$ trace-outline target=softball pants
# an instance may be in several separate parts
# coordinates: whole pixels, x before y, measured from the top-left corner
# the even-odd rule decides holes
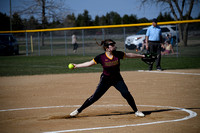
[[[111,79],[102,74],[100,81],[100,83],[98,85],[96,90],[92,96],[88,98],[78,110],[79,113],[83,111],[86,108],[91,105],[103,96],[108,89],[112,86],[114,86],[121,94],[127,101],[128,103],[135,112],[137,112],[138,109],[137,109],[134,99],[128,90],[128,89],[124,81],[121,76],[120,74],[116,79]]]

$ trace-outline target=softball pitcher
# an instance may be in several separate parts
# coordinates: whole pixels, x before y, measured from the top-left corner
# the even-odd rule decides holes
[[[141,58],[146,56],[138,54],[130,53],[125,53],[120,51],[116,51],[116,47],[115,44],[116,44],[113,40],[109,39],[108,39],[101,42],[101,45],[105,51],[105,53],[103,53],[95,57],[93,60],[79,64],[72,64],[74,65],[74,69],[84,67],[88,67],[92,66],[96,64],[101,64],[103,68],[103,73],[101,74],[100,81],[94,94],[85,101],[82,106],[71,113],[70,114],[71,118],[76,116],[83,111],[83,110],[91,105],[103,96],[108,89],[112,86],[114,86],[121,94],[127,101],[128,103],[134,111],[135,112],[135,116],[144,117],[145,115],[137,109],[134,99],[128,89],[120,73],[120,59],[127,58]]]

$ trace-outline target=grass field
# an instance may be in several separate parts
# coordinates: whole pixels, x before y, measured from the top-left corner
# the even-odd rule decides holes
[[[66,66],[70,63],[80,63],[91,60],[98,54],[103,52],[103,50],[95,45],[95,47],[90,46],[85,48],[86,56],[82,56],[81,48],[79,48],[77,54],[72,53],[67,56],[63,56],[65,51],[64,48],[56,49],[57,44],[54,48],[54,54],[58,53],[62,55],[50,56],[51,50],[46,50],[48,56],[35,56],[33,55],[37,55],[37,50],[35,54],[29,54],[29,56],[25,56],[26,54],[21,51],[19,56],[0,56],[0,76],[6,76],[29,75],[35,75],[48,74],[71,73],[78,73],[99,72],[103,71],[101,65],[96,65],[92,67],[80,69],[72,70],[67,69]],[[179,46],[178,49],[174,46],[174,51],[179,54],[177,55],[162,56],[161,64],[163,69],[187,69],[200,68],[200,46],[199,42],[196,38],[190,41],[190,45],[187,47],[183,47]],[[148,66],[143,62],[139,59],[125,59],[121,61],[121,71],[147,70]],[[124,51],[122,43],[118,45],[118,50]],[[130,50],[125,51],[128,52],[134,52],[136,51]],[[69,47],[69,50],[71,50],[73,48]],[[42,51],[41,54],[42,55]]]
[[[95,57],[93,56],[27,56],[8,56],[6,57],[0,57],[0,76],[7,76],[28,75],[49,74],[70,73],[80,73],[97,72],[101,72],[102,70],[101,65],[96,65],[92,67],[86,68],[77,69],[72,71],[72,70],[67,69],[67,65],[72,62],[73,63],[79,63],[91,60]],[[162,65],[163,69],[185,69],[200,68],[200,57],[172,57],[164,56],[166,57],[162,57]],[[148,70],[148,66],[143,62],[139,59],[125,59],[121,61],[121,71]]]

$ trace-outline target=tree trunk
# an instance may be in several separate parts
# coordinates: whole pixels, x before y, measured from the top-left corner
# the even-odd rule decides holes
[[[178,27],[179,31],[179,35],[180,45],[183,46],[189,46],[187,45],[188,35],[188,27],[189,27],[188,23],[184,24],[179,24]]]
[[[190,24],[186,23],[183,30],[183,36],[184,46],[187,46],[188,34],[188,25]]]
[[[183,38],[183,29],[182,31],[183,27],[182,29],[183,25],[184,24],[178,24],[179,35],[180,45],[184,45]]]

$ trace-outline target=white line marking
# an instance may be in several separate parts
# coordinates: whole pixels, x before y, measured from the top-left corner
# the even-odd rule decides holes
[[[86,131],[94,130],[109,129],[117,128],[128,127],[140,126],[156,124],[171,122],[175,122],[180,121],[187,120],[197,116],[197,113],[193,111],[187,109],[175,107],[167,106],[163,106],[147,105],[136,105],[138,106],[149,107],[166,108],[170,109],[174,109],[186,112],[190,115],[185,117],[184,118],[172,120],[161,121],[145,123],[136,124],[122,125],[116,126],[100,127],[89,128],[77,129],[64,130],[58,131],[42,132],[45,133],[58,133],[69,132]],[[0,110],[0,112],[13,111],[21,111],[25,110],[40,109],[58,108],[67,108],[80,107],[80,105],[65,105],[63,106],[55,106],[39,107],[22,108],[10,109]],[[127,106],[129,105],[114,104],[110,104],[108,105],[91,105],[94,107],[118,107]]]
[[[191,73],[177,72],[173,72],[159,71],[150,71],[142,70],[138,70],[138,72],[145,72],[154,73],[158,73],[171,74],[175,74],[188,75],[198,75],[199,77],[200,73]]]
[[[14,111],[18,111],[27,110],[42,109],[56,108],[69,107],[78,107],[81,105],[67,105],[65,106],[55,106],[41,107],[36,107],[26,108],[22,108],[10,109],[0,110],[0,112]]]
[[[174,109],[182,111],[189,113],[189,116],[184,117],[184,118],[172,120],[161,121],[153,122],[146,123],[134,124],[125,125],[113,126],[102,127],[86,128],[78,129],[62,130],[58,131],[42,132],[45,133],[57,133],[70,132],[85,131],[97,130],[108,129],[118,128],[127,127],[142,126],[147,125],[158,124],[163,123],[174,122],[186,120],[190,119],[197,116],[197,113],[193,111],[187,109],[175,107],[167,106],[162,106],[146,105],[139,105],[137,106],[151,107],[166,108]]]
[[[31,110],[38,109],[43,109],[58,108],[70,108],[75,107],[79,107],[82,105],[64,105],[62,106],[53,106],[41,107],[37,107],[23,108],[9,109],[0,110],[0,112],[15,111]],[[112,107],[125,106],[129,106],[127,105],[123,105],[113,104],[110,104],[106,105],[93,105],[91,106],[98,107]]]

